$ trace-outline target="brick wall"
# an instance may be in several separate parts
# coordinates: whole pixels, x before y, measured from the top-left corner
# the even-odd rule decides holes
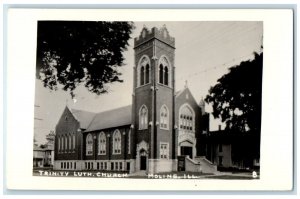
[[[77,132],[80,127],[79,123],[74,117],[68,108],[66,107],[56,127],[55,146],[55,160],[80,160],[81,158],[81,144],[82,136],[81,132]],[[63,150],[58,151],[59,146],[58,148],[59,141],[57,140],[63,136],[71,136],[75,135],[75,149],[69,147],[69,140],[67,143],[68,149],[67,151],[65,146]],[[73,142],[72,140],[72,144],[73,146]]]

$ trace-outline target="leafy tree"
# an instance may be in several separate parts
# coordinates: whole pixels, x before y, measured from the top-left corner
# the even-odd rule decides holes
[[[205,99],[206,102],[212,104],[213,110],[213,116],[216,118],[221,118],[222,122],[226,122],[226,129],[235,130],[239,132],[244,132],[250,130],[256,132],[260,132],[261,120],[261,108],[262,86],[262,75],[263,53],[260,54],[254,53],[255,57],[253,60],[244,61],[240,63],[240,65],[229,68],[229,72],[221,77],[216,85],[210,88],[209,93]]]
[[[59,84],[63,85],[63,90],[69,91],[74,98],[73,90],[83,81],[86,88],[93,93],[99,94],[107,92],[106,83],[117,82],[123,82],[119,77],[121,75],[118,71],[118,67],[123,65],[123,57],[122,52],[127,49],[129,39],[133,28],[133,23],[128,22],[84,21],[38,21],[37,53],[37,78],[43,81],[44,86],[52,90],[57,90]]]

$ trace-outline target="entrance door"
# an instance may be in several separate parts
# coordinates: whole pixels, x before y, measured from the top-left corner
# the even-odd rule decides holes
[[[185,146],[181,146],[181,155],[185,156],[189,156],[192,160],[193,156],[193,151],[192,147]]]
[[[140,159],[140,170],[146,170],[146,156],[141,156]]]

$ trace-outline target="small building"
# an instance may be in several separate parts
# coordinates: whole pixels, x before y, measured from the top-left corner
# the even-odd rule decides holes
[[[40,148],[42,147],[34,146],[33,153],[33,167],[44,167],[45,158],[45,154],[44,149]]]
[[[54,159],[54,146],[52,145],[46,145],[45,149],[38,146],[34,145],[33,154],[33,167],[53,167]]]
[[[220,130],[216,131],[212,131],[207,134],[203,137],[203,141],[206,146],[205,153],[207,158],[213,163],[217,165],[220,170],[237,169],[239,170],[244,169],[248,170],[251,169],[259,169],[260,165],[260,134],[257,132],[247,131],[249,132],[238,132],[226,130]]]

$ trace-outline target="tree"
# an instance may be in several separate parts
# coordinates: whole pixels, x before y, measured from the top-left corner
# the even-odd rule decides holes
[[[122,52],[127,49],[129,39],[133,28],[133,23],[129,22],[82,21],[38,21],[37,53],[37,78],[43,81],[44,86],[52,90],[57,90],[59,83],[63,86],[62,90],[69,91],[74,98],[73,90],[83,82],[86,88],[93,93],[99,94],[107,92],[107,88],[105,88],[105,84],[113,82],[123,82],[119,77],[121,75],[118,71],[118,67],[123,65],[123,57]]]
[[[50,133],[46,135],[47,145],[53,145],[55,140],[55,135],[54,131],[50,131]]]
[[[239,132],[244,132],[249,130],[260,133],[261,119],[261,108],[262,86],[262,75],[263,53],[260,54],[254,53],[255,59],[241,62],[240,65],[229,68],[229,72],[221,77],[216,85],[210,88],[209,93],[205,99],[206,102],[212,104],[213,110],[213,116],[216,118],[221,118],[222,122],[226,122],[226,129],[235,130]]]

